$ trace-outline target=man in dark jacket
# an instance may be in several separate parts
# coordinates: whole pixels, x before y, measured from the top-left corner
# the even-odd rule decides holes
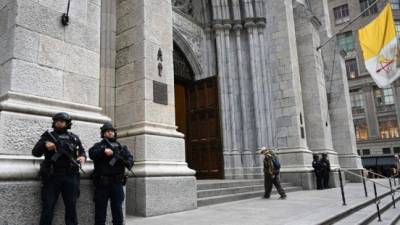
[[[313,154],[313,160],[312,165],[314,169],[314,172],[316,177],[316,181],[317,189],[320,190],[321,190],[323,186],[322,181],[322,166],[319,159],[319,156],[315,154],[314,156]]]
[[[328,159],[327,158],[327,154],[325,153],[322,154],[322,160],[321,158],[320,162],[322,169],[321,174],[322,172],[323,188],[325,189],[329,188],[329,178],[331,169],[330,168],[330,163]]]
[[[95,144],[89,151],[89,156],[94,162],[94,168],[93,179],[95,187],[95,192],[94,196],[95,204],[95,225],[105,225],[108,200],[111,199],[111,208],[113,225],[123,225],[123,216],[122,205],[124,198],[123,186],[126,183],[125,168],[131,169],[133,166],[133,156],[127,148],[126,146],[122,146],[117,140],[116,135],[116,130],[111,123],[105,123],[101,128],[101,136],[103,140]]]
[[[51,225],[55,206],[58,198],[61,192],[65,207],[65,225],[78,225],[77,219],[76,204],[79,193],[79,166],[83,164],[86,160],[85,151],[78,136],[68,131],[72,125],[70,116],[66,113],[58,113],[52,118],[53,122],[52,126],[55,131],[49,132],[45,132],[32,150],[32,154],[37,157],[46,156],[41,165],[40,174],[43,183],[41,195],[42,199],[42,209],[40,221],[40,225]]]

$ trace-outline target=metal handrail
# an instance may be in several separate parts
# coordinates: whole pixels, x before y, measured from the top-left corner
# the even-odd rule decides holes
[[[395,175],[388,177],[385,176],[374,172],[372,171],[367,170],[367,172],[378,176],[382,178],[384,178],[388,179],[393,178],[391,179],[397,178],[398,175]]]
[[[388,179],[390,187],[385,185],[368,178],[364,176],[363,170],[361,171],[363,175],[362,176],[358,174],[348,170],[344,169],[338,169],[339,175],[340,185],[343,204],[344,205],[346,205],[345,193],[344,191],[343,182],[342,178],[341,171],[346,172],[362,179],[363,180],[363,184],[366,197],[368,197],[367,192],[365,181],[368,181],[373,183],[374,193],[374,197],[377,210],[378,220],[378,222],[382,221],[381,218],[380,208],[379,206],[380,202],[378,197],[377,192],[376,186],[377,184],[383,187],[390,189],[390,192],[392,200],[393,208],[396,208],[395,202],[396,203],[395,197],[394,197],[396,192],[400,192],[400,190],[398,190],[400,187],[397,187],[393,188],[391,180],[393,178],[389,177],[386,177],[382,175],[379,176],[384,177]]]
[[[351,174],[358,177],[366,180],[370,182],[375,183],[379,185],[388,189],[390,189],[390,186],[385,185],[378,182],[372,180],[372,179],[365,177],[362,176],[358,174],[342,168],[340,170]],[[396,190],[394,191],[400,192],[400,190]]]

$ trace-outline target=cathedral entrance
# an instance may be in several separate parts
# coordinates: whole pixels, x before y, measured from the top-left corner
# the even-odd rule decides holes
[[[216,77],[209,78],[198,81],[195,81],[193,72],[188,62],[183,53],[178,47],[174,45],[174,65],[175,87],[175,95],[176,123],[179,132],[185,134],[186,160],[190,168],[196,171],[196,177],[199,179],[223,178],[223,160],[219,120],[219,115],[217,83]]]

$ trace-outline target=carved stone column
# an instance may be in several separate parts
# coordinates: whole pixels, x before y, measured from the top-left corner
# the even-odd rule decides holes
[[[257,73],[256,56],[257,58],[255,40],[258,37],[254,35],[256,31],[256,24],[252,21],[247,21],[245,24],[245,28],[246,28],[249,41],[250,61],[250,70],[252,82],[253,92],[252,90],[253,98],[253,102],[255,113],[256,128],[257,134],[256,132],[257,140],[257,147],[261,147],[262,143],[262,139],[264,136],[263,134],[261,120],[262,122],[262,115],[260,97],[258,82],[257,77]]]

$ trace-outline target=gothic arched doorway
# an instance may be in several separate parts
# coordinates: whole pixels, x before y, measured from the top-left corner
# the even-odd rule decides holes
[[[174,64],[175,90],[175,98],[176,120],[177,130],[185,135],[186,160],[190,168],[196,171],[196,177],[200,179],[211,178],[223,178],[223,160],[219,122],[218,92],[217,87],[217,81],[216,77],[204,79],[199,81],[195,81],[193,71],[184,54],[176,44],[174,44],[174,52],[173,56]]]

